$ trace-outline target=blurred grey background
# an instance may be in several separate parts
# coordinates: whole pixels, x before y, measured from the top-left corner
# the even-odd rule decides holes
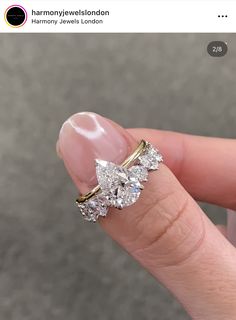
[[[236,69],[236,34],[213,35],[207,34],[132,34],[92,34],[22,34],[14,35],[6,34],[0,36],[0,165],[1,169],[0,188],[0,319],[29,320],[64,320],[157,319],[161,320],[178,319],[189,319],[176,300],[130,257],[101,231],[98,225],[84,223],[73,204],[76,191],[65,171],[62,163],[56,156],[55,145],[61,124],[73,113],[86,110],[98,112],[128,127],[148,127],[172,130],[210,136],[235,137],[236,101],[235,79]],[[214,40],[228,41],[229,52],[224,58],[213,58],[208,55],[206,49],[209,42]],[[224,222],[224,210],[203,204],[204,208],[215,222]]]

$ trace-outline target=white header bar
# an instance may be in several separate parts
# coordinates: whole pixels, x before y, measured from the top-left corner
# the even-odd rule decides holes
[[[189,0],[183,1],[174,0],[156,1],[152,0],[138,1],[133,0],[107,1],[28,1],[6,1],[2,0],[0,8],[0,32],[10,32],[25,33],[29,32],[42,33],[72,32],[85,33],[110,33],[114,32],[121,33],[127,32],[136,33],[164,32],[168,33],[173,32],[202,32],[207,33],[236,32],[236,1],[223,1],[203,0],[193,1]]]

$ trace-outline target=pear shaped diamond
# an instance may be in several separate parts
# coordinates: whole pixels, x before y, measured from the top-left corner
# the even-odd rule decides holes
[[[77,199],[78,206],[82,214],[86,220],[96,222],[100,216],[105,217],[108,213],[109,207],[115,207],[121,209],[135,203],[139,198],[143,186],[141,183],[148,180],[148,172],[158,169],[161,162],[163,162],[163,158],[159,151],[147,141],[142,141],[136,150],[124,161],[122,165],[117,165],[108,161],[97,159],[96,162],[96,173],[98,184],[93,190]]]
[[[120,209],[130,205],[136,202],[140,195],[141,190],[143,187],[140,182],[136,174],[134,174],[131,170],[114,164],[114,163],[102,160],[96,160],[96,173],[98,182],[102,191],[102,194],[106,196],[107,201],[109,205]]]

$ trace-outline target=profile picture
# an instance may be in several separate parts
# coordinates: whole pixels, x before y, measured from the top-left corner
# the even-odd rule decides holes
[[[13,5],[9,7],[8,7],[5,12],[5,20],[8,25],[14,28],[22,27],[26,22],[27,20],[27,13],[26,9],[19,5]]]

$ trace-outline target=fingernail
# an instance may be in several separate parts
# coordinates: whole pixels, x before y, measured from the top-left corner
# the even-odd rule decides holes
[[[60,150],[59,139],[56,144],[56,148],[57,156],[61,159],[62,159],[62,155]]]
[[[80,191],[84,193],[91,189],[91,187],[96,185],[95,166],[95,159],[107,160],[119,164],[126,158],[129,150],[129,145],[125,130],[107,119],[95,113],[89,112],[83,112],[74,115],[67,120],[63,125],[60,132],[57,149],[64,162],[69,173]]]

